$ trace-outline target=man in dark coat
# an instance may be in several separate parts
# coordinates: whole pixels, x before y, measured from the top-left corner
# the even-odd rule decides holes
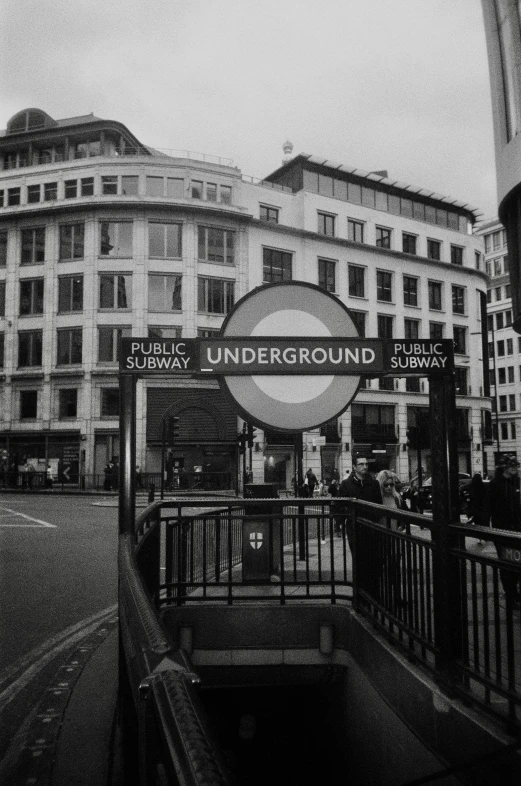
[[[489,501],[492,528],[521,532],[521,511],[519,473],[520,462],[514,457],[506,457],[501,460],[496,469],[495,475],[488,485]],[[506,598],[511,603],[513,608],[517,609],[521,608],[520,574],[514,570],[500,570],[500,576]],[[520,541],[506,538],[496,542],[499,557],[508,559],[508,552],[513,549],[518,551],[521,545]]]
[[[382,498],[380,484],[369,473],[368,460],[361,456],[357,456],[354,460],[352,472],[341,481],[338,491],[338,497],[353,497],[361,500],[378,504],[382,504]],[[334,504],[335,513],[338,511],[335,521],[335,529],[339,537],[341,536],[343,520],[345,520],[348,509],[347,505],[340,502]],[[352,521],[346,520],[346,525],[348,540],[351,547],[352,525]]]

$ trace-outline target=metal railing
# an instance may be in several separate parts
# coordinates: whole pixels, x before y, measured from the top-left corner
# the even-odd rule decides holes
[[[437,683],[449,696],[461,696],[504,723],[510,731],[521,729],[521,662],[517,656],[521,648],[520,613],[512,599],[501,591],[505,581],[521,579],[521,535],[457,524],[446,526],[426,517],[353,500],[293,499],[249,500],[190,499],[188,512],[182,500],[151,504],[137,519],[131,550],[148,609],[158,624],[167,608],[212,602],[230,605],[247,600],[285,605],[311,599],[330,604],[350,604],[410,659],[430,671]],[[253,520],[268,527],[273,574],[260,579],[244,581],[243,527]],[[500,545],[506,535],[518,546],[511,561],[469,546],[480,537]],[[126,625],[135,624],[132,615],[123,618]],[[449,534],[450,548],[444,548]]]
[[[87,474],[67,471],[49,479],[46,472],[36,472],[32,473],[16,471],[0,472],[0,490],[6,491],[13,490],[41,491],[45,489],[65,491],[70,489],[90,491],[102,491],[113,492],[118,490],[118,472],[108,477],[103,473]],[[233,475],[228,472],[199,472],[176,475],[165,483],[165,493],[177,493],[185,491],[216,491],[229,490],[233,488]],[[158,490],[161,485],[161,472],[156,472],[141,473],[136,479],[136,492],[146,492],[152,485]]]

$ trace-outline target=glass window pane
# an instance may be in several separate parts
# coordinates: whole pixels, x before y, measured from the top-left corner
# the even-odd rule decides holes
[[[114,308],[114,276],[100,276],[100,308]]]
[[[146,194],[149,196],[158,196],[162,197],[164,193],[164,186],[162,177],[153,177],[147,176],[146,181]]]
[[[165,310],[164,305],[164,277],[159,275],[149,275],[148,280],[148,307],[150,311],[159,312]]]
[[[176,224],[168,224],[166,227],[166,253],[167,257],[177,257],[181,256],[181,227]]]
[[[164,225],[155,223],[149,223],[148,227],[149,233],[149,257],[160,257],[164,256]]]
[[[180,178],[167,178],[167,196],[178,198],[184,198],[184,180]]]
[[[117,278],[117,309],[123,309],[130,308],[131,302],[131,277],[119,275]]]
[[[122,176],[122,194],[127,195],[138,195],[138,190],[139,180],[138,176],[131,175],[133,176]]]

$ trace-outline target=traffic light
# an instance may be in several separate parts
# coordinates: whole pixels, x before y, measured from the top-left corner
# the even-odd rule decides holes
[[[247,434],[243,432],[240,432],[237,436],[238,445],[239,447],[239,451],[240,455],[244,455],[245,453],[246,444],[247,440]]]
[[[179,439],[179,417],[172,417],[167,418],[166,425],[166,433],[165,437],[167,444],[172,445]]]
[[[249,447],[252,448],[254,443],[254,440],[257,434],[257,429],[252,426],[252,424],[248,424],[247,438],[247,442]]]

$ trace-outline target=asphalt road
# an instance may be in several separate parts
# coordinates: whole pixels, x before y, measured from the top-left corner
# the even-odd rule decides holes
[[[103,507],[96,497],[34,496],[28,495],[0,495],[0,758],[13,747],[12,738],[26,727],[49,688],[56,680],[57,669],[79,673],[83,667],[82,651],[86,660],[96,650],[110,627],[114,630],[117,598],[117,507]]]

